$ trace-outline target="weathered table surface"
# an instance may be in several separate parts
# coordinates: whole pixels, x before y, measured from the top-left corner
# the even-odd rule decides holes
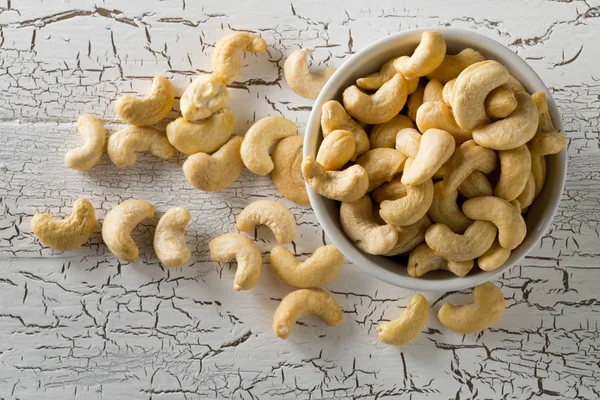
[[[597,42],[600,31],[600,3],[596,0],[503,1],[480,5],[477,1],[361,2],[291,2],[249,0],[242,2],[174,0],[36,1],[5,0],[0,9],[0,216],[0,398],[101,399],[289,398],[427,398],[545,398],[596,399],[600,397],[600,302],[599,231],[600,173],[600,54]],[[346,317],[340,326],[328,329],[317,318],[307,318],[285,342],[274,337],[271,317],[281,298],[290,291],[266,267],[257,287],[242,293],[232,291],[234,267],[209,261],[207,243],[214,236],[234,230],[234,216],[251,201],[267,198],[282,199],[268,178],[245,173],[230,189],[212,195],[191,188],[181,173],[182,156],[167,162],[142,154],[134,166],[118,170],[105,156],[97,167],[82,173],[67,169],[62,162],[65,151],[80,142],[73,123],[83,111],[103,117],[110,131],[117,129],[111,104],[120,93],[146,91],[154,74],[164,74],[176,84],[178,96],[194,76],[209,69],[214,42],[231,30],[258,31],[269,43],[268,55],[245,55],[242,78],[231,86],[231,106],[236,116],[236,132],[242,135],[255,119],[277,114],[296,121],[301,133],[313,103],[290,92],[282,76],[284,57],[300,46],[315,49],[315,58],[333,67],[376,38],[408,28],[441,26],[470,28],[506,44],[528,62],[550,87],[562,114],[569,141],[569,174],[558,215],[536,250],[499,280],[508,305],[502,323],[480,335],[459,335],[446,330],[434,317],[444,293],[425,294],[434,306],[425,332],[412,345],[398,349],[378,343],[375,328],[380,321],[397,317],[414,293],[384,284],[348,265],[328,288],[342,305]],[[183,268],[167,269],[160,266],[150,246],[156,220],[140,225],[134,233],[143,255],[138,263],[120,264],[103,245],[98,231],[83,249],[62,255],[42,247],[32,236],[28,222],[36,211],[67,212],[80,195],[93,201],[100,219],[116,204],[128,198],[144,198],[155,204],[160,214],[172,206],[185,205],[194,216],[186,237],[193,251],[193,261]],[[311,210],[285,202],[296,215],[300,228],[292,249],[301,256],[327,241]],[[263,227],[256,235],[265,256],[275,240]],[[452,293],[443,300],[463,301],[470,293]]]

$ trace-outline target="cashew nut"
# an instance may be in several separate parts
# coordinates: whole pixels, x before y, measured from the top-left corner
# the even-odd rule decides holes
[[[359,200],[352,202],[342,202],[340,209],[340,219],[342,227],[347,236],[352,240],[359,249],[369,254],[379,255],[389,252],[396,244],[398,240],[398,231],[393,225],[381,225],[377,224],[373,216],[371,199],[367,196],[363,196]]]
[[[449,190],[445,188],[444,181],[438,182],[434,185],[434,195],[428,213],[432,220],[438,223],[447,225],[454,233],[464,233],[467,228],[471,225],[473,221],[464,215],[457,203],[458,191],[454,189]]]
[[[315,314],[325,321],[328,326],[336,326],[342,321],[343,315],[341,308],[332,296],[318,289],[300,289],[292,292],[283,298],[280,304],[276,309],[273,320],[273,329],[276,335],[283,339],[287,338],[290,334],[293,327],[297,320],[311,314]]]
[[[463,129],[459,127],[454,119],[451,109],[443,102],[437,101],[439,102],[428,102],[421,105],[417,111],[416,118],[416,123],[420,131],[424,132],[430,129],[441,129],[451,134],[454,138],[456,142],[460,143],[472,139],[472,132]]]
[[[131,231],[142,221],[154,217],[154,206],[147,201],[130,199],[123,202],[112,209],[105,217],[102,228],[102,237],[109,250],[119,259],[124,261],[133,262],[139,258],[139,250],[136,244],[131,237]]]
[[[399,131],[396,136],[395,145],[395,149],[407,157],[416,157],[420,144],[421,138],[421,134],[416,129],[410,128],[406,128]]]
[[[484,331],[497,323],[502,318],[505,308],[505,301],[502,292],[490,281],[474,287],[474,296],[473,303],[458,306],[446,303],[440,309],[438,313],[438,318],[441,323],[448,328],[453,331],[464,334],[477,333]]]
[[[517,108],[517,101],[513,91],[505,85],[502,85],[491,91],[487,97],[486,97],[484,105],[487,116],[491,118],[498,119],[507,117]]]
[[[394,75],[398,73],[394,65],[394,61],[397,59],[392,59],[383,64],[380,71],[370,74],[366,77],[360,78],[356,81],[356,85],[361,89],[366,90],[377,90],[385,83],[394,77]],[[405,77],[407,84],[407,90],[408,94],[414,93],[419,83],[419,77],[409,79]]]
[[[367,172],[361,165],[354,165],[341,171],[328,171],[311,157],[306,157],[303,161],[301,167],[305,182],[310,186],[312,190],[329,199],[345,202],[351,202],[357,200],[367,192],[369,185],[369,178]]]
[[[360,121],[369,124],[381,124],[389,121],[400,112],[406,102],[407,96],[407,83],[404,77],[400,74],[396,74],[393,78],[381,86],[381,88],[371,95],[363,92],[356,86],[351,86],[345,89],[342,96],[344,106],[350,115]]]
[[[455,149],[455,141],[452,135],[443,130],[437,129],[428,129],[422,135],[419,149],[415,158],[410,166],[405,166],[401,182],[407,185],[418,185],[423,183],[432,178],[434,174],[452,155]]]
[[[367,173],[369,181],[368,190],[369,191],[373,190],[382,184],[389,181],[397,174],[402,171],[406,158],[404,155],[396,150],[388,148],[376,148],[369,151],[357,159],[356,164],[362,166]]]
[[[241,150],[241,156],[245,166],[252,172],[257,175],[266,175],[272,171],[274,167],[273,161],[269,155],[269,150],[273,143],[283,138],[296,135],[297,129],[296,125],[291,121],[279,116],[273,116],[264,118],[256,122],[247,132],[242,143]]]
[[[336,68],[328,68],[319,73],[310,73],[308,58],[312,55],[312,51],[307,49],[298,49],[291,54],[286,60],[284,66],[284,72],[285,78],[290,88],[297,94],[305,98],[316,99],[327,81],[336,70]]]
[[[157,225],[154,236],[154,249],[157,256],[164,266],[171,267],[177,267],[186,263],[191,258],[191,251],[186,247],[185,236],[185,227],[189,222],[191,217],[189,211],[183,207],[177,207],[169,210],[161,217]]]
[[[274,201],[264,200],[260,200],[252,203],[245,207],[243,211],[237,216],[236,226],[239,231],[246,232],[250,232],[258,225],[265,225],[273,232],[278,242],[283,244],[292,242],[296,233],[296,221],[294,215],[288,208],[281,204]]]
[[[487,177],[483,172],[479,171],[475,171],[470,175],[459,185],[458,190],[460,194],[464,197],[468,199],[480,196],[493,196],[493,188]]]
[[[526,208],[530,206],[533,202],[535,198],[535,180],[534,175],[530,172],[529,178],[521,194],[517,198],[520,204],[520,208]]]
[[[496,239],[490,248],[490,249],[480,256],[477,260],[479,268],[485,271],[491,271],[496,269],[505,263],[511,254],[511,250],[503,248]]]
[[[444,258],[435,254],[427,244],[423,243],[410,252],[407,270],[408,274],[414,277],[420,277],[429,272],[439,270],[445,270],[450,272],[459,277],[463,277],[467,275],[474,265],[474,261],[472,260],[456,262],[447,260]]]
[[[230,84],[239,77],[241,68],[240,52],[249,52],[260,53],[266,51],[267,47],[265,40],[256,34],[248,32],[234,32],[222,38],[215,46],[212,59],[212,66],[215,76],[226,84]]]
[[[344,258],[341,252],[334,246],[331,245],[318,247],[311,256],[304,261],[301,262],[297,260],[293,253],[281,245],[277,245],[271,251],[270,259],[272,268],[279,277],[288,285],[299,288],[315,288],[331,282],[343,266]]]
[[[506,87],[512,90],[515,94],[521,92],[526,92],[525,88],[523,86],[520,81],[510,74],[508,80],[506,83]]]
[[[424,91],[426,86],[426,82],[421,82],[413,93],[408,96],[407,103],[407,114],[411,120],[416,121],[417,112],[420,107],[423,103]]]
[[[108,139],[107,153],[110,159],[117,167],[124,167],[134,164],[136,160],[136,152],[149,152],[162,159],[166,160],[172,157],[175,151],[173,147],[169,142],[167,136],[163,133],[153,128],[147,127],[130,126],[113,133]]]
[[[369,139],[364,129],[349,115],[341,104],[338,101],[332,100],[325,103],[322,108],[321,125],[324,137],[325,137],[335,130],[347,130],[353,133],[356,147],[355,154],[352,159],[353,160],[368,151],[370,147]]]
[[[531,95],[538,111],[539,117],[539,122],[537,132],[531,141],[529,142],[530,150],[540,155],[556,154],[566,147],[567,141],[565,133],[561,131],[557,131],[553,124],[549,111],[546,96],[544,92],[538,92]]]
[[[515,94],[518,103],[517,107],[510,116],[487,125],[477,128],[473,130],[473,138],[479,145],[496,150],[506,150],[515,148],[528,142],[536,133],[538,125],[538,112],[534,102],[530,95],[525,92],[520,92]],[[453,103],[456,104],[456,99]],[[456,87],[454,93],[456,94]]]
[[[384,221],[395,226],[405,226],[413,224],[420,220],[426,214],[432,203],[434,195],[433,181],[430,179],[424,183],[417,185],[406,185],[406,196],[393,200],[384,200],[381,204],[380,214]]]
[[[316,160],[327,170],[339,170],[350,161],[353,155],[355,154],[356,146],[352,132],[344,130],[337,130],[332,132],[324,138],[318,150]]]
[[[90,237],[95,228],[96,220],[95,211],[91,203],[87,199],[80,198],[73,204],[71,215],[65,219],[56,219],[48,214],[35,214],[31,221],[31,227],[32,231],[42,244],[52,249],[60,251],[68,251],[76,249],[83,245]]]
[[[287,199],[301,205],[306,205],[310,204],[306,188],[301,170],[302,157],[302,153],[304,137],[300,136],[290,136],[279,141],[275,146],[272,153],[272,158],[274,165],[271,175],[273,182],[281,194]]]
[[[494,195],[508,201],[515,199],[522,193],[529,178],[531,170],[531,155],[526,145],[522,145],[513,149],[507,150],[502,150],[497,153],[500,161],[500,176],[497,184],[494,190]]]
[[[395,320],[381,323],[377,328],[378,336],[379,340],[383,343],[400,346],[411,343],[422,331],[427,323],[429,310],[429,304],[425,298],[420,294],[413,297],[405,310],[400,317]]]
[[[425,87],[423,97],[423,103],[430,102],[443,102],[443,89],[444,85],[438,80],[430,80]]]
[[[401,114],[399,114],[387,122],[382,124],[374,125],[369,136],[372,149],[377,148],[394,148],[397,134],[403,129],[408,128],[413,128],[413,123],[408,117]]]
[[[384,254],[386,256],[394,256],[407,253],[414,249],[414,248],[425,240],[425,233],[428,227],[433,223],[429,217],[425,214],[420,220],[413,224],[401,227],[396,227],[398,232],[398,240],[391,250]]]
[[[120,96],[115,103],[115,113],[128,124],[139,126],[146,126],[153,125],[159,122],[167,116],[171,110],[174,101],[175,93],[173,86],[165,76],[156,76],[153,80],[151,92],[148,96],[141,98],[132,97],[127,95]]]
[[[426,31],[422,33],[420,42],[411,57],[404,56],[397,59],[394,63],[394,68],[408,78],[414,78],[424,76],[436,70],[442,63],[446,54],[446,43],[441,34],[437,32]]]
[[[446,83],[443,88],[442,95],[443,100],[446,105],[451,108],[452,108],[453,95],[453,91],[454,85],[456,81],[456,77]]]
[[[185,90],[180,99],[180,108],[184,119],[190,121],[199,120],[207,118],[214,113],[226,106],[229,100],[229,95],[227,87],[224,83],[213,74],[202,74],[192,81]]]
[[[425,236],[425,240],[428,246],[432,249],[434,253],[448,260],[455,261],[467,261],[475,259],[485,253],[491,246],[496,236],[497,228],[492,222],[482,221],[475,220],[466,230],[462,235],[453,232],[447,225],[441,224],[434,224],[427,229]],[[468,201],[476,200],[480,198],[476,198]]]
[[[486,174],[493,172],[497,166],[497,160],[496,153],[492,150],[477,145],[474,141],[470,140],[462,144],[457,150],[450,160],[447,174],[444,178],[444,189],[448,191],[456,191],[461,183],[465,181],[474,171],[480,171]]]
[[[407,190],[406,185],[401,183],[401,176],[397,176],[388,182],[383,184],[376,189],[372,192],[372,196],[373,200],[377,203],[381,203],[386,200],[394,200],[398,199],[407,195]]]
[[[106,133],[103,125],[100,120],[89,114],[82,114],[77,121],[77,129],[79,134],[84,138],[85,144],[70,150],[66,154],[64,160],[67,167],[78,170],[86,170],[97,164],[101,158],[105,148],[106,140]]]
[[[436,79],[444,83],[446,83],[458,77],[461,72],[470,65],[486,60],[479,52],[470,48],[464,48],[462,51],[455,55],[446,55],[439,67],[437,67],[434,71],[427,75],[427,78],[431,80]]]
[[[482,196],[465,201],[462,206],[463,213],[468,217],[478,222],[483,221],[489,221],[498,227],[498,241],[502,247],[511,250],[517,247],[524,239],[526,235],[527,229],[524,219],[515,207],[505,200],[497,197],[489,196]]]
[[[538,153],[531,153],[531,172],[534,176],[535,182],[535,197],[537,198],[541,192],[544,186],[546,174],[546,166],[545,157],[537,154]]]
[[[233,133],[235,118],[233,112],[229,109],[225,108],[214,113],[210,117],[199,123],[194,123],[182,118],[178,118],[167,125],[166,132],[169,141],[176,149],[185,154],[206,153],[211,153],[217,150],[227,142]]]
[[[262,268],[262,256],[260,250],[252,240],[245,236],[237,233],[227,233],[213,239],[209,242],[210,256],[213,261],[220,262],[230,262],[235,259],[238,264],[233,286],[235,291],[246,290],[251,289],[257,282],[260,276]]]

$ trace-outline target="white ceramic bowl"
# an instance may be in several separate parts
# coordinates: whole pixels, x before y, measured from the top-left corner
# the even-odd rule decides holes
[[[308,192],[311,204],[318,220],[334,245],[355,265],[363,271],[381,280],[400,287],[421,291],[443,291],[456,290],[474,286],[499,276],[516,264],[538,243],[550,224],[557,210],[564,187],[567,159],[566,150],[556,155],[546,156],[547,174],[545,185],[541,194],[531,206],[525,218],[528,230],[526,238],[520,246],[512,252],[511,256],[503,266],[491,272],[485,272],[475,268],[465,277],[459,278],[446,271],[433,272],[417,278],[408,275],[405,260],[367,254],[359,250],[345,234],[341,228],[338,203],[320,196],[308,187]],[[419,42],[422,31],[433,30],[442,33],[447,43],[448,54],[454,54],[467,47],[473,48],[483,54],[486,58],[499,61],[521,82],[530,93],[541,91],[546,92],[553,121],[557,129],[563,130],[558,110],[544,83],[528,64],[505,46],[489,38],[473,32],[454,28],[438,28],[408,30],[388,36],[369,45],[348,59],[335,73],[330,79],[315,102],[306,128],[303,155],[315,157],[322,138],[320,123],[322,105],[329,100],[341,100],[342,93],[345,88],[355,83],[356,79],[378,70],[384,62],[394,57],[410,55]]]

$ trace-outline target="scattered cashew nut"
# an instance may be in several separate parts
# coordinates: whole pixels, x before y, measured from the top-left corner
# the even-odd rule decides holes
[[[226,106],[229,100],[229,95],[227,87],[224,83],[213,74],[202,74],[192,81],[185,90],[180,99],[180,108],[184,119],[190,121],[205,119]]]
[[[117,167],[124,167],[134,164],[136,160],[136,152],[149,152],[158,157],[165,160],[169,159],[173,156],[175,151],[173,147],[169,142],[167,136],[163,133],[153,128],[147,127],[130,126],[113,133],[108,139],[107,153],[110,159]]]
[[[404,56],[397,59],[394,63],[394,68],[408,78],[414,78],[424,76],[436,70],[442,63],[446,54],[446,43],[442,35],[437,32],[426,31],[422,33],[420,42],[411,57]]]
[[[214,113],[210,117],[199,123],[190,122],[183,118],[178,118],[166,126],[166,133],[169,141],[176,149],[185,154],[206,153],[211,153],[217,150],[227,142],[233,133],[235,120],[234,114],[230,109],[224,108]]]
[[[146,126],[153,125],[159,122],[167,116],[171,110],[174,101],[175,93],[173,86],[165,76],[156,76],[153,80],[151,92],[148,96],[141,98],[133,97],[126,95],[120,96],[115,103],[115,113],[128,124],[139,126]]]
[[[311,256],[305,260],[301,262],[297,260],[293,253],[281,245],[277,245],[271,251],[270,259],[272,268],[279,277],[288,285],[299,288],[315,288],[331,282],[343,266],[344,258],[341,252],[334,246],[331,245],[318,247]]]
[[[355,154],[356,146],[352,132],[344,130],[337,130],[332,132],[324,138],[318,150],[316,160],[319,163],[327,170],[339,170],[350,161],[354,154]]]
[[[470,48],[464,48],[462,51],[455,55],[445,55],[444,59],[440,65],[431,73],[427,74],[427,78],[431,80],[436,79],[444,83],[446,83],[458,77],[461,72],[470,65],[486,60],[479,52]]]
[[[399,114],[387,122],[382,124],[373,125],[369,137],[372,149],[377,148],[394,148],[397,135],[400,130],[407,128],[413,128],[413,122],[406,116]]]
[[[369,180],[368,191],[373,190],[382,184],[389,181],[397,174],[402,171],[406,158],[402,153],[394,149],[386,148],[377,148],[368,151],[356,160],[356,165],[360,165],[367,173]]]
[[[549,111],[546,96],[544,92],[538,92],[531,95],[538,111],[539,117],[539,122],[537,132],[533,138],[529,143],[530,150],[540,155],[556,154],[566,147],[567,141],[565,133],[561,131],[557,131],[553,124]]]
[[[273,182],[281,194],[287,199],[301,205],[306,205],[310,204],[304,180],[301,172],[302,154],[304,136],[290,136],[279,141],[275,146],[272,153],[272,158],[274,167],[270,174]]]
[[[425,239],[428,246],[432,249],[434,253],[448,260],[455,261],[467,261],[475,259],[485,253],[491,246],[496,236],[497,229],[493,223],[485,221],[479,221],[475,220],[466,230],[463,235],[455,233],[447,226],[443,224],[435,224],[429,227],[425,235]]]
[[[215,46],[212,59],[212,65],[215,76],[226,84],[230,84],[239,77],[241,68],[240,52],[249,52],[260,53],[266,51],[267,47],[266,41],[258,35],[250,32],[234,32],[220,39]]]
[[[370,145],[369,138],[362,126],[357,123],[346,111],[338,101],[332,100],[327,102],[322,106],[321,125],[324,137],[325,137],[335,130],[347,130],[353,133],[356,147],[355,154],[352,159],[353,160],[366,152],[370,149]]]
[[[262,269],[262,256],[260,250],[252,240],[245,236],[237,233],[227,233],[213,239],[209,242],[210,256],[213,261],[220,262],[230,262],[235,259],[238,264],[233,286],[235,291],[246,290],[251,289],[257,282],[260,276]]]
[[[463,277],[467,275],[474,265],[474,261],[472,260],[456,262],[447,260],[442,257],[435,254],[427,244],[423,243],[410,252],[407,269],[408,274],[414,277],[420,277],[431,271],[442,270],[448,271],[459,277]]]
[[[297,131],[296,125],[291,121],[279,116],[270,116],[262,119],[256,122],[247,132],[242,143],[241,150],[241,156],[245,166],[252,172],[257,175],[266,175],[272,171],[274,167],[273,161],[269,155],[269,149],[277,140],[296,135]]]
[[[500,162],[500,176],[497,184],[494,190],[494,195],[508,201],[516,199],[523,191],[527,183],[531,170],[531,154],[526,145],[522,145],[513,149],[497,151]]]
[[[177,207],[169,210],[161,217],[157,225],[154,236],[154,249],[157,256],[164,266],[171,267],[177,267],[186,263],[191,258],[191,253],[186,245],[185,238],[185,227],[189,222],[191,217],[189,211],[183,207]]]
[[[281,204],[273,201],[265,200],[260,200],[252,203],[245,208],[237,217],[236,226],[239,231],[246,232],[250,232],[258,225],[265,225],[271,229],[279,243],[290,243],[294,239],[296,232],[296,221],[294,215],[288,208]]]
[[[405,310],[400,317],[395,320],[381,323],[377,328],[379,340],[383,343],[400,346],[411,343],[422,331],[427,323],[429,311],[429,304],[425,298],[420,294],[413,297]]]
[[[90,114],[82,114],[77,121],[77,129],[79,134],[83,137],[85,142],[82,146],[69,150],[65,155],[64,161],[67,167],[77,170],[86,170],[97,164],[101,158],[105,148],[106,140],[106,133],[103,125],[101,121]]]
[[[422,134],[419,150],[414,160],[410,166],[405,166],[401,182],[407,185],[418,185],[423,183],[432,178],[434,174],[452,155],[455,149],[455,141],[452,135],[443,130],[437,129],[429,129]]]
[[[336,70],[336,68],[328,68],[319,73],[310,73],[308,59],[312,55],[312,51],[307,49],[298,49],[291,54],[286,60],[284,66],[284,72],[285,78],[290,88],[297,94],[305,98],[316,99],[327,81]]]
[[[354,165],[341,171],[328,171],[311,157],[306,157],[303,161],[301,167],[305,182],[310,186],[312,190],[329,199],[345,202],[352,202],[357,200],[363,196],[367,191],[369,186],[369,178],[367,172],[364,168],[359,165]]]

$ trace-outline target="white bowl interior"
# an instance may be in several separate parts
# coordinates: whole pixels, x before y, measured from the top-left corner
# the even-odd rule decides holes
[[[460,278],[444,271],[429,273],[420,278],[415,278],[408,275],[406,267],[406,258],[376,256],[363,253],[347,237],[341,227],[339,216],[339,203],[322,197],[307,187],[311,204],[320,223],[333,244],[340,249],[347,258],[361,270],[381,280],[400,287],[422,291],[441,291],[456,290],[474,286],[489,280],[503,273],[521,260],[539,241],[547,229],[555,214],[563,191],[566,173],[566,149],[556,155],[546,156],[547,176],[543,191],[531,206],[525,218],[528,230],[527,236],[521,245],[513,251],[506,263],[495,271],[485,272],[475,268],[466,277]],[[366,47],[351,57],[338,69],[325,86],[315,103],[306,128],[303,155],[315,157],[322,138],[320,123],[322,105],[329,100],[340,100],[343,90],[354,83],[356,79],[378,70],[384,62],[392,58],[404,55],[410,55],[419,42],[421,34],[426,28],[401,32],[388,36]],[[452,28],[437,28],[432,30],[442,33],[447,43],[448,54],[455,54],[465,48],[470,47],[480,52],[488,59],[496,60],[501,63],[520,81],[530,93],[541,91],[546,92],[553,121],[557,129],[563,130],[558,110],[544,83],[527,63],[510,50],[494,40],[470,31]]]

